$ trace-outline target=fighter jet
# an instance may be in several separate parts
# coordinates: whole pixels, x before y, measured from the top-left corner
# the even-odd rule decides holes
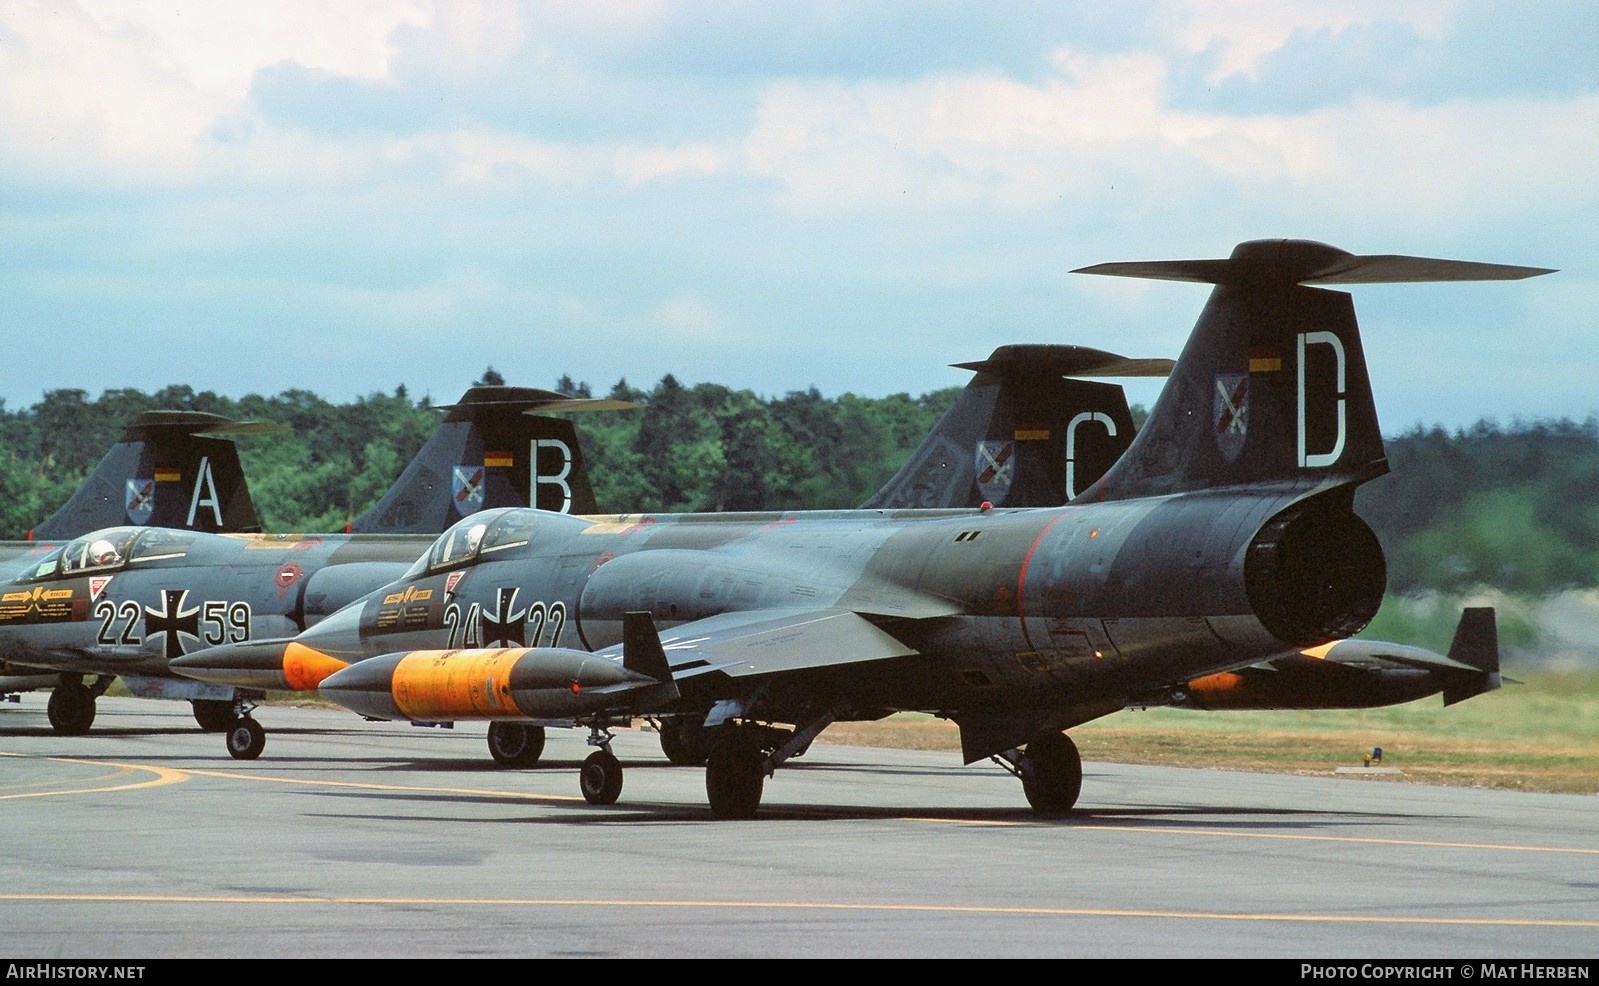
[[[1123,388],[1081,377],[1166,377],[1174,364],[1171,359],[1132,359],[1076,345],[1014,344],[997,347],[986,360],[955,364],[977,374],[898,474],[863,507],[1043,507],[1063,505],[1098,479],[1130,445],[1135,431]],[[1129,708],[1167,707],[1209,711],[1367,708],[1400,704],[1442,693],[1446,705],[1493,690],[1502,684],[1495,612],[1490,606],[1465,609],[1448,657],[1424,648],[1355,637],[1312,648],[1292,650],[1252,666],[1170,686],[1158,694],[1136,699]],[[703,731],[680,716],[660,725],[663,749],[674,763],[704,765]]]
[[[1550,270],[1400,256],[1358,256],[1309,240],[1242,242],[1227,259],[1094,265],[1078,272],[1210,283],[1214,289],[1146,424],[1108,472],[1062,506],[579,517],[516,509],[489,511],[454,526],[398,580],[298,635],[297,659],[349,665],[322,680],[320,693],[367,717],[420,720],[561,718],[586,725],[597,748],[580,770],[580,789],[591,803],[613,803],[621,789],[620,766],[609,750],[610,728],[643,717],[703,729],[708,802],[716,818],[749,818],[757,812],[767,778],[835,721],[873,720],[901,711],[924,711],[956,722],[966,764],[990,758],[1020,778],[1027,801],[1042,814],[1070,811],[1082,788],[1081,759],[1066,730],[1177,688],[1346,639],[1367,626],[1385,595],[1385,559],[1375,536],[1351,508],[1355,489],[1388,470],[1352,302],[1327,285],[1528,278]]]
[[[895,475],[862,506],[874,510],[992,505],[1056,506],[1099,478],[1126,448],[1136,431],[1123,388],[1085,378],[1163,376],[1171,370],[1171,359],[1135,359],[1078,345],[1016,344],[997,347],[986,360],[955,364],[976,374]],[[174,662],[174,671],[206,682],[277,691],[315,690],[321,679],[307,668],[327,674],[338,668],[286,642],[267,640],[190,651]],[[486,741],[493,761],[507,767],[531,767],[542,757],[549,728],[572,728],[574,721],[556,718],[526,719],[499,718],[489,723]],[[702,765],[705,752],[691,740],[702,734],[674,716],[660,723],[663,751],[676,764]],[[465,631],[481,639],[493,639],[493,610],[475,606],[464,613]],[[574,508],[593,501],[579,497]]]
[[[220,415],[186,410],[153,410],[137,415],[70,498],[21,542],[0,542],[0,572],[12,561],[26,557],[35,562],[68,540],[98,529],[122,525],[152,526],[224,533],[261,531],[260,523],[243,476],[234,436],[285,430],[282,425],[261,421],[237,421]],[[0,697],[15,702],[21,693],[52,688],[61,677],[50,670],[11,666],[0,660]],[[100,694],[111,681],[107,679],[94,685]]]
[[[593,509],[593,498],[572,423],[541,412],[621,409],[626,402],[589,400],[528,388],[476,387],[445,411],[442,422],[387,496],[345,532],[325,534],[221,534],[125,524],[92,531],[52,550],[37,542],[14,547],[0,594],[0,658],[19,683],[54,676],[48,711],[53,728],[64,734],[86,733],[93,723],[96,698],[118,677],[137,695],[188,700],[202,729],[225,732],[236,755],[258,756],[265,733],[250,715],[263,691],[206,683],[171,673],[167,661],[189,650],[226,643],[290,638],[336,608],[399,576],[432,542],[438,529],[489,506],[537,504],[548,510]],[[238,485],[213,481],[194,489],[217,501],[218,511],[248,501],[236,457],[231,460]],[[153,508],[125,518],[140,521],[158,516]],[[233,489],[234,497],[211,496],[218,489]]]

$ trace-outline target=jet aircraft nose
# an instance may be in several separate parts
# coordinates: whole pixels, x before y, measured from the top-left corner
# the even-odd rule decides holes
[[[370,718],[388,720],[402,720],[410,717],[396,704],[392,691],[395,670],[405,654],[392,654],[348,665],[325,678],[318,687],[319,693],[330,700],[360,715]]]
[[[300,643],[294,638],[242,642],[204,649],[175,657],[168,662],[173,673],[207,682],[273,690],[309,691],[315,689],[320,681],[348,664]]]
[[[362,605],[358,603],[341,608],[303,631],[295,638],[296,642],[341,665],[354,663],[373,656],[378,653],[363,640],[361,630]]]

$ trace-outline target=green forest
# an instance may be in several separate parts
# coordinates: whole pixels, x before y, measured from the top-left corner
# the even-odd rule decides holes
[[[825,397],[815,389],[772,397],[706,383],[685,387],[669,374],[645,391],[621,380],[603,394],[565,376],[553,388],[575,396],[602,396],[644,404],[640,410],[575,414],[597,500],[603,512],[851,508],[888,480],[959,394],[958,386],[918,395]],[[1483,422],[1464,430],[1417,429],[1386,438],[1391,472],[1358,491],[1356,509],[1376,531],[1387,557],[1391,595],[1463,597],[1482,590],[1534,598],[1599,585],[1599,421]],[[399,474],[439,421],[434,405],[460,396],[412,398],[403,387],[338,404],[303,390],[234,399],[175,385],[153,393],[112,389],[93,399],[83,390],[53,390],[31,407],[13,410],[0,403],[0,538],[19,539],[62,504],[135,416],[148,409],[196,410],[284,426],[281,432],[243,436],[238,443],[255,504],[267,531],[337,531],[377,500]],[[1430,633],[1429,646],[1444,648],[1458,610],[1445,610]],[[1512,625],[1501,630],[1513,641],[1531,632]],[[504,382],[491,366],[480,383]]]

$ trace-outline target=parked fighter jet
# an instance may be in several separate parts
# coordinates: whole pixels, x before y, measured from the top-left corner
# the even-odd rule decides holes
[[[707,796],[717,818],[752,817],[768,777],[835,720],[873,720],[903,710],[928,711],[958,724],[966,763],[990,757],[1020,778],[1029,804],[1043,813],[1070,810],[1082,787],[1081,759],[1065,730],[1180,686],[1344,639],[1367,625],[1384,597],[1386,567],[1375,535],[1351,510],[1354,490],[1388,469],[1350,298],[1321,285],[1530,277],[1549,270],[1396,256],[1359,257],[1313,241],[1273,240],[1241,243],[1228,259],[1098,265],[1080,272],[1212,283],[1214,290],[1144,429],[1105,475],[1062,507],[583,517],[511,509],[485,513],[451,529],[399,580],[298,635],[296,658],[351,665],[324,679],[321,692],[362,715],[423,721],[553,717],[586,724],[597,747],[579,774],[585,798],[607,804],[620,794],[620,767],[608,750],[609,728],[643,716],[705,729]]]
[[[1170,372],[1170,359],[1132,359],[1096,349],[1069,345],[1030,344],[998,346],[986,360],[955,364],[976,374],[895,476],[867,501],[863,508],[889,509],[992,505],[1057,506],[1094,481],[1121,455],[1136,431],[1123,388],[1083,378],[1160,376]],[[269,690],[314,690],[323,676],[338,668],[282,641],[268,641],[193,650],[174,662],[174,671],[208,682]],[[542,757],[548,728],[571,728],[570,719],[504,719],[491,721],[486,739],[493,760],[506,766],[531,767]],[[661,722],[663,751],[674,763],[700,765],[705,751],[692,740],[701,734],[676,717]],[[463,614],[462,638],[495,639],[494,613],[475,606]],[[510,625],[505,640],[521,644],[526,621]]]
[[[42,672],[56,676],[47,712],[58,733],[84,733],[93,725],[95,700],[117,676],[137,695],[189,700],[202,729],[227,732],[230,747],[249,757],[259,753],[265,734],[249,715],[262,691],[207,683],[172,674],[166,662],[192,648],[292,636],[340,606],[397,577],[433,541],[435,534],[411,533],[425,517],[439,529],[488,505],[527,505],[531,494],[547,510],[594,505],[572,423],[538,412],[619,409],[623,402],[585,400],[527,388],[477,387],[445,410],[445,418],[391,491],[359,524],[359,534],[226,535],[125,525],[90,532],[52,551],[31,543],[9,563],[10,582],[0,587],[0,656],[18,681],[39,681]],[[249,504],[235,457],[231,460],[238,480],[233,501]]]
[[[1123,388],[1079,378],[1168,376],[1174,362],[1166,359],[1130,359],[1084,347],[1030,344],[1000,346],[986,360],[955,365],[978,372],[902,470],[864,507],[1043,507],[1063,505],[1101,477],[1129,446],[1135,433]],[[1177,684],[1156,695],[1135,700],[1132,707],[1165,706],[1201,710],[1326,709],[1392,706],[1442,693],[1447,705],[1498,688],[1502,682],[1494,609],[1473,607],[1464,612],[1448,657],[1414,646],[1357,638],[1289,652],[1252,666]],[[704,763],[703,731],[679,716],[663,724],[663,746],[674,763]]]
[[[284,430],[280,425],[259,421],[238,421],[206,412],[152,409],[137,416],[72,496],[52,515],[28,532],[26,542],[0,542],[0,571],[12,560],[27,557],[35,562],[68,540],[98,529],[122,525],[152,526],[224,533],[261,531],[261,526],[245,482],[233,436]],[[9,665],[0,659],[0,697],[17,702],[20,693],[52,688],[61,678],[57,672]],[[104,679],[93,686],[94,695],[102,693],[112,679]]]

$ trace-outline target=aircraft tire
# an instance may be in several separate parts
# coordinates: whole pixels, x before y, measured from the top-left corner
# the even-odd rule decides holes
[[[258,758],[263,750],[265,743],[265,730],[252,717],[244,716],[236,719],[226,731],[225,738],[228,752],[234,759],[251,760]]]
[[[203,732],[222,732],[230,726],[236,717],[233,701],[228,700],[191,700],[194,717]]]
[[[487,734],[487,742],[491,755],[495,762],[503,766],[520,768],[531,767],[537,764],[545,747],[546,733],[544,726],[505,720],[496,720],[489,723]]]
[[[586,759],[580,769],[579,780],[581,792],[588,803],[595,805],[609,805],[615,803],[621,792],[623,780],[622,768],[616,757],[606,750],[597,750]]]
[[[702,766],[706,764],[709,752],[709,740],[702,719],[676,716],[661,720],[659,728],[660,742],[663,753],[672,764],[679,766]]]
[[[1028,744],[1024,756],[1021,775],[1026,798],[1035,811],[1044,814],[1064,814],[1074,806],[1079,796],[1082,782],[1082,768],[1080,754],[1074,742],[1064,732],[1040,735]]]
[[[706,785],[708,798],[713,817],[720,819],[753,819],[760,804],[764,785],[763,752],[744,736],[734,733],[721,738],[711,750],[706,762]]]
[[[47,705],[47,716],[54,731],[61,735],[82,735],[89,732],[96,715],[96,705],[89,689],[80,682],[62,682],[52,689]]]

